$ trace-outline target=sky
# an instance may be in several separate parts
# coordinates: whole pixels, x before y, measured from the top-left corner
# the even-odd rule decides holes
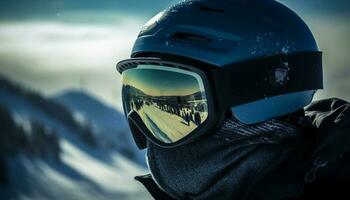
[[[152,96],[185,96],[193,94],[197,92],[202,91],[197,80],[195,77],[187,74],[171,71],[159,70],[151,69],[130,69],[125,71],[123,77],[123,84],[131,86],[136,88],[140,90],[146,94]]]
[[[0,5],[0,75],[6,76],[46,95],[53,95],[71,89],[80,89],[89,92],[108,104],[121,110],[121,83],[120,76],[115,69],[115,64],[122,59],[128,58],[134,41],[142,25],[163,9],[179,1],[175,0],[106,0],[102,1],[92,0],[1,0]],[[350,46],[350,3],[346,0],[320,0],[316,1],[294,0],[280,0],[280,2],[288,6],[299,14],[309,26],[316,38],[320,48],[324,53],[325,90],[317,94],[317,98],[323,98],[331,96],[336,96],[350,100],[350,58],[349,54]]]

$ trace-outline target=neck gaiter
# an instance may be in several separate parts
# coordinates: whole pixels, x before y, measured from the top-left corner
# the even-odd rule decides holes
[[[292,154],[297,147],[298,141],[300,134],[294,126],[282,121],[276,120],[272,120],[262,123],[254,125],[245,125],[232,117],[225,119],[220,129],[214,133],[207,134],[207,135],[195,142],[174,148],[167,149],[159,147],[150,143],[148,145],[147,159],[152,176],[159,186],[170,195],[178,199],[244,199],[251,198],[250,192],[262,179],[266,179],[265,174],[273,168],[280,168],[283,159]],[[284,195],[283,190],[287,190],[291,193],[299,194],[302,189],[302,185],[292,185],[285,183],[285,188],[282,183],[279,191],[271,191],[272,196],[279,196]],[[289,151],[285,149],[294,149]]]

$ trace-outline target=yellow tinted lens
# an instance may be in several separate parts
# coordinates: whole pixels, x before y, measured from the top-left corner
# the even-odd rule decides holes
[[[122,77],[123,88],[122,93],[125,112],[136,111],[144,124],[153,135],[155,137],[161,141],[167,143],[173,143],[185,137],[193,131],[207,119],[208,113],[208,108],[206,95],[204,89],[203,81],[198,74],[185,70],[174,68],[154,65],[141,65],[136,68],[130,69],[123,72]]]

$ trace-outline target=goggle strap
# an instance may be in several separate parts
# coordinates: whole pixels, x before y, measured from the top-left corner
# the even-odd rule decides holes
[[[274,56],[235,64],[213,69],[211,74],[213,81],[213,85],[214,95],[217,96],[217,105],[220,110],[225,110],[231,107],[266,98],[295,92],[322,89],[323,87],[322,56],[322,52],[300,52],[291,54]]]
[[[137,146],[140,150],[147,148],[147,139],[140,129],[139,128],[135,123],[134,121],[129,119],[129,121],[128,119],[129,124],[132,134],[134,140]]]

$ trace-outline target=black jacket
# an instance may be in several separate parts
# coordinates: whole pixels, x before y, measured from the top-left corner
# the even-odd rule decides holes
[[[247,191],[247,195],[245,199],[308,199],[312,200],[321,199],[350,199],[350,105],[348,102],[334,98],[315,102],[306,107],[305,112],[294,114],[282,119],[296,125],[303,132],[303,137],[295,141],[291,141],[293,149],[288,149],[288,156],[276,156],[276,162],[267,169],[254,184],[246,185]],[[172,198],[159,188],[150,175],[134,177],[143,184],[154,198],[164,200]],[[297,197],[293,198],[292,191],[289,192],[286,185],[290,188],[290,184],[295,179],[295,187],[302,187],[303,197]]]

